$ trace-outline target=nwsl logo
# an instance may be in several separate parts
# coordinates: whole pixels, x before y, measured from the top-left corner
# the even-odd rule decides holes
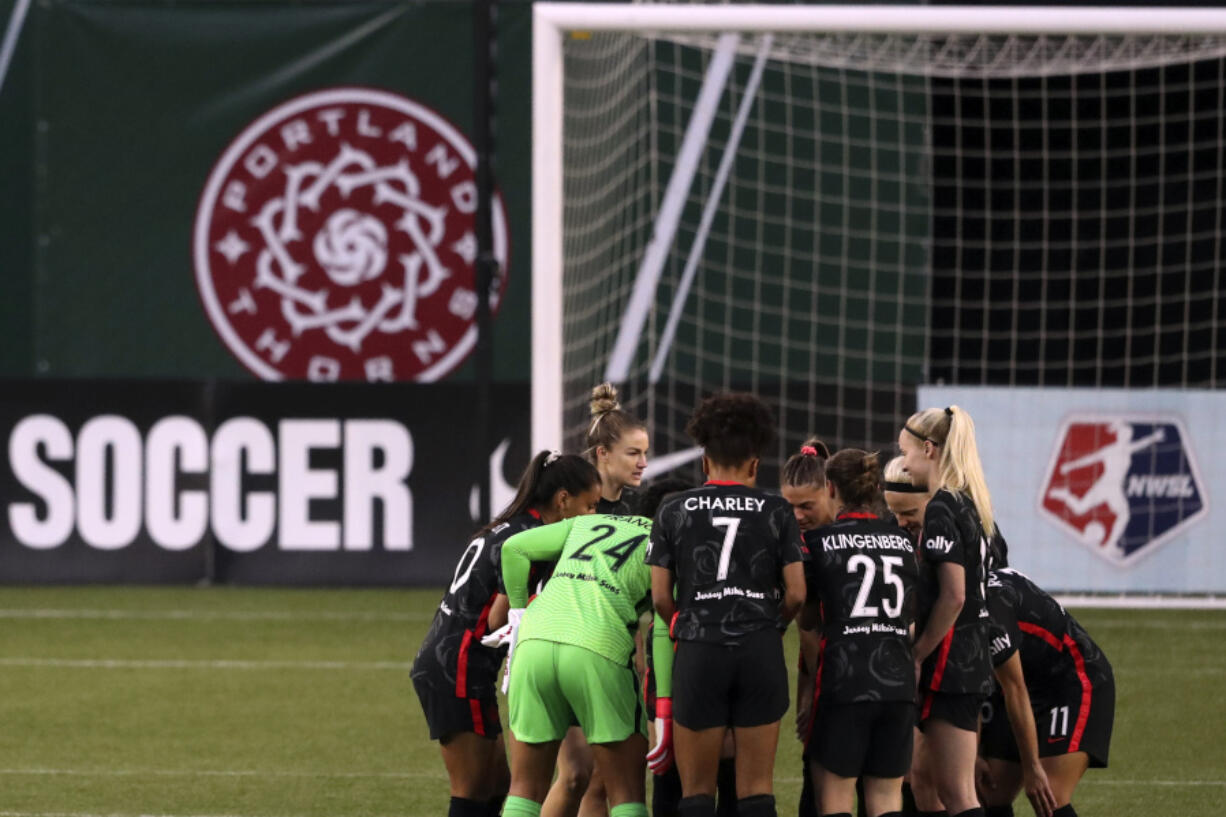
[[[1187,435],[1180,422],[1172,416],[1080,415],[1065,420],[1040,500],[1040,510],[1099,555],[1118,565],[1128,564],[1173,538],[1205,513],[1207,504]]]

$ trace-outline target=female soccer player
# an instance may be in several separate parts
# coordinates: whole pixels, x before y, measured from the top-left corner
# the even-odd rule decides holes
[[[781,493],[791,506],[800,530],[802,534],[832,522],[835,516],[827,488],[825,464],[830,457],[829,449],[824,442],[814,437],[807,440],[798,451],[785,462],[781,474]],[[805,745],[809,741],[813,722],[815,682],[815,674],[820,648],[820,635],[816,630],[798,627],[799,647],[799,663],[797,675],[796,720],[797,738]],[[799,817],[809,817],[816,814],[817,803],[811,775],[805,774],[798,809]]]
[[[438,740],[450,781],[450,817],[484,817],[498,814],[509,778],[495,692],[502,651],[481,645],[481,638],[487,634],[491,614],[505,618],[505,611],[495,612],[495,599],[500,597],[500,551],[504,541],[519,531],[593,512],[601,491],[598,472],[586,459],[576,455],[560,456],[544,450],[535,456],[520,478],[515,497],[502,513],[477,533],[465,549],[411,669],[411,679],[422,706],[432,740]]]
[[[650,604],[651,571],[643,559],[651,529],[650,519],[634,516],[597,515],[564,521],[518,534],[505,543],[502,555],[503,575],[511,609],[507,631],[490,637],[506,637],[514,647],[508,694],[511,730],[517,736],[512,748],[510,793],[504,813],[507,817],[537,817],[550,784],[560,744],[570,725],[576,721],[594,752],[605,783],[612,817],[645,817],[645,723],[630,658],[634,647],[630,629]],[[543,590],[527,609],[529,568],[532,561],[557,559],[557,567]]]
[[[788,707],[787,676],[779,624],[794,618],[804,600],[803,550],[796,522],[787,501],[755,488],[761,454],[775,439],[774,421],[767,407],[751,394],[721,394],[703,400],[690,419],[686,431],[703,448],[702,467],[710,480],[703,487],[669,497],[658,510],[647,560],[652,566],[652,595],[659,618],[672,623],[672,634],[678,642],[672,673],[672,697],[657,700],[657,723],[669,731],[684,793],[678,809],[681,817],[710,817],[714,814],[717,771],[726,728],[732,727],[735,736],[738,813],[742,817],[776,817],[772,780],[780,718]]]
[[[810,771],[817,780],[823,816],[849,817],[854,810],[857,778],[863,778],[867,817],[899,816],[902,806],[902,781],[910,765],[914,708],[915,670],[911,650],[911,626],[914,620],[914,591],[918,576],[915,546],[906,531],[877,517],[871,510],[880,503],[880,467],[878,455],[848,448],[837,453],[825,464],[830,493],[838,511],[835,522],[805,534],[810,556],[806,566],[809,593],[803,618],[808,622],[821,618],[823,637],[814,733],[809,745]]]
[[[981,791],[987,817],[1012,817],[1012,800],[1023,787],[1037,814],[1058,817],[1076,817],[1071,802],[1073,791],[1088,767],[1106,768],[1114,715],[1115,687],[1111,665],[1097,644],[1063,607],[1022,573],[1005,568],[989,574],[989,608],[992,620],[992,653],[1003,695],[995,695],[982,731],[980,751],[987,763],[987,783]],[[1009,713],[1008,723],[1000,714],[1003,705]]]
[[[993,688],[987,626],[986,581],[988,543],[995,530],[989,494],[978,455],[972,418],[963,409],[954,406],[943,409],[933,408],[912,415],[899,433],[899,444],[906,468],[917,484],[925,484],[933,494],[925,510],[921,546],[921,598],[928,607],[922,615],[914,652],[922,696],[919,722],[924,734],[924,755],[916,760],[924,778],[931,780],[950,817],[983,817],[975,789],[975,764],[980,707]]]
[[[634,512],[633,495],[626,488],[639,488],[647,462],[646,458],[649,442],[645,424],[620,408],[615,387],[608,382],[593,388],[590,403],[591,420],[586,438],[586,454],[600,472],[602,481],[602,497],[597,512],[603,514],[628,514]]]
[[[590,401],[591,418],[586,439],[585,455],[596,467],[601,476],[602,490],[596,513],[621,515],[634,513],[635,497],[628,488],[637,488],[641,485],[649,442],[645,424],[620,408],[615,387],[608,382],[593,388]],[[563,743],[558,755],[558,774],[542,809],[543,817],[603,817],[607,815],[606,796],[599,769],[595,768],[593,753],[578,728],[572,728]],[[642,643],[636,637],[636,647]]]

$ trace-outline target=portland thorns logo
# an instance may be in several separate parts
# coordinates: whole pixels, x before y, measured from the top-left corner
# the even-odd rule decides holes
[[[196,218],[194,248],[196,279],[208,316],[225,343],[244,365],[264,379],[438,380],[458,365],[476,342],[475,154],[470,144],[438,114],[401,96],[369,89],[345,88],[305,95],[277,107],[245,129],[219,160],[207,183]],[[496,308],[505,289],[507,249],[505,216],[500,198],[495,196],[493,217],[494,251],[500,271],[491,290],[491,308]]]

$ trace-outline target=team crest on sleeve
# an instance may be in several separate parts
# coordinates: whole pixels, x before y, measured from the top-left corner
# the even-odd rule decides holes
[[[1040,511],[1093,551],[1113,563],[1123,565],[1147,555],[1200,519],[1207,512],[1207,500],[1183,423],[1171,416],[1101,415],[1076,415],[1064,421],[1039,500]]]
[[[405,97],[375,89],[339,88],[304,95],[274,108],[247,127],[226,150],[208,178],[196,217],[193,249],[196,281],[208,318],[230,351],[252,372],[265,379],[434,381],[460,364],[476,342],[476,154],[469,142],[439,114]],[[501,197],[495,194],[492,221],[497,274],[490,293],[491,309],[498,307],[506,287],[507,227]]]

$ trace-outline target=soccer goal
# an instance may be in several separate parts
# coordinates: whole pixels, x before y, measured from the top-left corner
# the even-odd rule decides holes
[[[622,385],[627,409],[649,420],[654,451],[685,460],[684,420],[700,396],[718,389],[750,389],[772,403],[783,431],[773,466],[814,431],[836,446],[889,447],[923,383],[1107,387],[1219,387],[1226,372],[1221,269],[1226,128],[1226,11],[1215,9],[621,4],[541,3],[534,5],[533,112],[533,447],[574,446],[585,427],[587,393],[604,378]]]

